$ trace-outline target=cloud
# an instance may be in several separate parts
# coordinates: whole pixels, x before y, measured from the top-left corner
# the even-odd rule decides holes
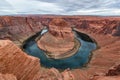
[[[107,15],[105,16],[110,15],[120,15],[120,0],[5,0],[7,1],[3,0],[2,1],[0,4],[0,10],[1,8],[1,7],[5,7],[1,9],[3,10],[1,10],[0,11],[3,11],[2,12],[2,13],[0,12],[0,14],[5,14],[3,13],[6,12],[13,14],[11,13],[16,14],[16,13],[19,14],[54,14],[61,15],[59,14],[64,15]],[[12,9],[10,8],[8,7],[12,7]]]
[[[120,15],[120,7],[119,3],[120,5],[120,0],[51,0],[53,1],[49,0],[44,0],[45,2],[54,3],[63,8],[65,13],[63,14],[76,15]],[[44,1],[42,0],[36,0],[39,1]]]
[[[0,5],[0,15],[4,15],[15,14],[16,12],[15,13],[13,6],[12,8],[12,4],[11,6],[7,1],[3,0],[1,0]]]
[[[23,14],[21,13],[34,14],[38,13],[36,14],[43,13],[47,13],[45,14],[49,13],[47,14],[53,14],[53,13],[57,14],[58,12],[62,11],[62,8],[61,8],[53,3],[43,2],[41,1],[37,2],[39,1],[30,0],[32,1],[26,0],[11,0],[13,1],[7,0],[13,7],[14,5],[14,7],[16,11],[17,12]]]
[[[73,11],[67,14],[72,15],[70,14],[75,15],[79,15],[77,14],[86,15],[95,15],[108,16],[118,16],[120,13],[120,9],[97,9],[99,10],[95,9],[91,9],[89,10],[88,10],[84,11],[86,10],[81,10]]]

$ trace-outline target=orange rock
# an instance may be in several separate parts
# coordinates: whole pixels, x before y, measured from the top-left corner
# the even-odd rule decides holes
[[[64,80],[75,80],[75,77],[74,76],[68,68],[67,70],[63,71],[62,74]]]
[[[47,52],[48,52],[47,55],[52,58],[56,58],[61,55],[63,55],[68,52],[72,50],[74,48],[75,44],[74,34],[73,33],[71,28],[67,22],[63,19],[59,18],[55,19],[54,19],[50,22],[49,27],[49,32],[46,33],[37,41],[39,48]]]
[[[0,80],[18,80],[16,79],[21,80],[67,80],[71,79],[71,74],[68,74],[69,73],[71,72],[69,70],[67,74],[67,70],[66,72],[65,70],[65,74],[70,76],[67,77],[68,79],[61,77],[63,76],[57,69],[53,68],[49,69],[45,69],[45,70],[40,68],[39,59],[36,58],[28,55],[21,50],[14,44],[10,41],[8,40],[0,40],[0,73],[4,73],[6,75],[0,74]],[[10,74],[14,74],[16,76],[14,76]]]
[[[94,17],[88,16],[48,16],[44,15],[46,16],[23,16],[10,16],[6,17],[4,16],[0,17],[0,39],[9,39],[14,40],[16,41],[21,39],[21,37],[26,37],[24,36],[30,37],[27,35],[32,35],[38,31],[40,31],[41,28],[39,23],[41,23],[47,26],[48,26],[49,22],[52,18],[64,18],[68,23],[69,21],[70,25],[75,27],[79,29],[80,31],[90,35],[92,37],[96,40],[99,46],[99,47],[95,52],[94,50],[92,58],[87,68],[82,71],[78,69],[72,70],[75,76],[75,80],[80,80],[80,79],[84,80],[88,80],[89,76],[97,74],[106,74],[107,71],[112,72],[114,72],[114,74],[118,73],[119,69],[119,68],[108,69],[115,64],[115,62],[119,61],[120,55],[120,37],[119,39],[120,32],[120,28],[119,24],[120,20],[120,17],[100,17],[92,16]],[[17,51],[15,47],[14,50],[11,46],[2,48],[4,44],[3,45],[3,41],[1,44],[0,53],[0,72],[1,70],[6,73],[8,71],[12,73],[13,71],[17,76],[15,76],[20,78],[18,79],[22,79],[18,76],[21,75],[26,77],[26,78],[23,78],[26,80],[27,77],[25,76],[29,74],[27,73],[26,75],[24,69],[23,71],[21,67],[25,64],[27,65],[30,63],[23,60],[23,61],[21,61],[21,57],[23,59],[24,57],[25,56],[20,57],[21,55],[21,51],[17,53],[16,57],[15,59],[14,56],[9,59],[10,54],[12,54]],[[51,28],[51,33],[49,30],[49,33],[52,37],[57,43],[57,40],[62,40],[62,36],[59,29],[58,31],[56,29],[56,28],[54,23],[50,25],[54,25],[54,26],[49,26],[54,28]],[[46,73],[40,75],[47,75],[47,79],[51,79],[53,80],[49,75],[51,74],[51,70],[48,75],[46,71]],[[110,80],[111,77],[110,76],[108,77],[99,77],[99,80],[106,79]],[[34,80],[39,79],[40,74],[36,74],[38,75],[35,75]],[[65,34],[64,33],[64,37],[66,35],[66,39],[70,37],[71,36],[67,37],[69,35]],[[34,72],[33,68],[29,69],[33,71],[29,72],[29,73]],[[14,64],[17,64],[18,66],[13,67]],[[56,34],[55,30],[56,31],[60,33],[58,34],[60,35]],[[114,37],[114,35],[118,35],[118,37]],[[49,39],[47,38],[45,39],[49,41]],[[64,30],[67,30],[62,28],[64,32]],[[25,62],[24,64],[22,63],[20,62]],[[19,74],[19,69],[21,71]],[[114,77],[115,80],[118,79]],[[53,45],[52,43],[49,45]],[[20,58],[18,59],[20,60],[16,59],[17,58]],[[28,61],[27,59],[29,59],[24,58]],[[33,59],[31,62],[34,61]],[[25,75],[23,75],[24,72]],[[30,77],[32,76],[30,75],[29,75]],[[20,54],[19,56],[17,55]],[[2,59],[1,57],[2,54]]]
[[[14,44],[10,41],[8,40],[0,40],[0,73],[4,73],[4,74],[8,73],[13,74],[17,77],[18,80],[37,80],[38,77],[39,79],[40,73],[40,68],[39,59],[38,59],[34,57],[29,56],[20,49]],[[33,78],[36,77],[35,79]]]
[[[18,45],[29,37],[37,32],[39,32],[40,31],[42,27],[41,22],[37,22],[40,20],[36,19],[35,19],[31,17],[27,17],[13,16],[0,16],[0,39],[9,39],[13,41],[17,41]]]
[[[15,76],[11,74],[1,74],[0,72],[0,80],[17,80]]]
[[[93,79],[91,80],[120,80],[120,76],[111,76],[107,77],[101,76],[100,77],[96,77]]]
[[[120,62],[116,62],[116,64],[110,68],[106,74],[108,76],[118,76],[119,75],[120,77]]]

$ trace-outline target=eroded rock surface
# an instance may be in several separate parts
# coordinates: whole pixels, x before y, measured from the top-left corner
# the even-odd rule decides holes
[[[106,76],[120,76],[120,62],[118,62],[113,66],[112,66],[106,74]]]
[[[44,25],[49,26],[49,23],[51,19],[56,18],[63,18],[67,21],[69,22],[72,27],[76,27],[79,31],[87,34],[96,40],[98,45],[98,49],[97,50],[93,52],[93,56],[90,62],[86,68],[84,69],[79,69],[69,70],[71,71],[70,73],[74,76],[74,80],[89,80],[91,76],[97,75],[101,75],[94,80],[98,80],[110,80],[111,77],[111,80],[117,80],[117,79],[119,80],[119,75],[113,76],[110,75],[117,74],[119,73],[119,68],[114,68],[110,69],[116,62],[120,60],[120,36],[119,38],[120,32],[120,27],[119,25],[120,21],[120,17],[99,17],[81,16],[26,16],[18,16],[20,17],[14,16],[15,17],[10,16],[4,17],[6,16],[2,16],[1,18],[0,16],[0,39],[10,39],[15,42],[16,41],[24,41],[25,36],[30,37],[27,35],[33,35],[36,31],[40,31],[41,27],[40,27],[39,23],[41,23]],[[22,68],[17,67],[14,69],[18,69],[15,71],[13,71],[13,68],[14,62],[15,60],[19,67],[20,62],[13,57],[10,56],[10,53],[14,53],[16,51],[16,47],[13,51],[9,50],[13,47],[4,46],[7,48],[0,48],[0,58],[3,61],[0,62],[0,66],[4,64],[5,64],[4,67],[0,67],[0,71],[1,70],[6,73],[9,72],[9,73],[14,72],[14,73],[18,75],[18,72],[19,74],[21,76],[18,76],[18,78],[23,77],[27,75],[29,75],[29,77],[31,77],[28,73],[24,75],[21,73],[25,70],[21,70]],[[47,78],[44,77],[44,80],[54,79],[51,77],[55,77],[56,80],[56,78],[54,74],[50,77],[51,71],[50,71],[46,69],[44,70],[49,72],[45,72],[44,74],[46,74]],[[43,74],[40,76],[38,73],[34,78],[34,80],[38,79],[42,80],[39,78],[42,77]],[[9,66],[9,68],[5,68],[8,67],[9,59],[8,61],[9,57],[12,63],[13,61],[12,65],[10,65]],[[55,36],[54,31],[55,30],[51,30],[54,32],[49,32],[53,37]],[[108,71],[110,72],[109,74],[110,76],[105,76]],[[30,28],[30,25],[28,27],[28,23],[31,24],[32,26],[32,28]],[[24,56],[17,56],[17,55],[15,56],[21,58]],[[20,64],[24,64],[23,65],[27,63],[25,62],[24,62]],[[1,56],[2,55],[4,55],[4,61],[3,58]],[[26,18],[31,19],[26,21]],[[34,71],[32,68],[28,68],[31,70]],[[38,28],[37,26],[33,24],[38,24]],[[65,72],[65,75],[66,73],[68,74],[70,72]],[[29,80],[27,79],[20,79],[23,80]],[[54,73],[57,73],[56,71],[56,69]],[[54,25],[55,29],[57,28]],[[4,54],[7,52],[7,55]],[[19,71],[20,70],[21,71],[20,74]],[[66,74],[66,77],[65,78],[68,76]],[[54,35],[54,36],[52,35],[53,33]],[[63,77],[62,79],[64,80]],[[2,54],[1,53],[2,50]],[[37,64],[39,64],[38,62]],[[93,80],[95,79],[91,79]],[[34,33],[31,33],[32,32]],[[59,74],[59,71],[58,73]]]
[[[0,80],[17,80],[15,76],[11,74],[1,74],[0,72]]]
[[[0,16],[0,39],[9,39],[13,41],[18,45],[21,45],[21,43],[32,35],[35,34],[35,33],[40,31],[43,26],[41,24],[38,19],[35,19],[31,17],[24,17],[10,16]]]
[[[38,73],[39,75],[40,69],[39,59],[38,59],[34,57],[29,56],[20,49],[14,44],[10,41],[8,40],[0,40],[0,72],[5,74],[7,73],[14,74],[17,78],[19,80],[33,80],[34,76],[35,77]]]
[[[2,74],[0,74],[0,80],[69,80],[73,78],[72,74],[70,70],[63,71],[62,73],[57,70],[58,69],[53,68],[49,69],[45,69],[41,68],[39,61],[39,59],[28,55],[25,53],[20,49],[12,42],[8,40],[0,40],[0,73],[4,73]],[[12,75],[8,75],[8,72],[10,74],[14,74]],[[3,75],[3,74],[7,74],[7,75]],[[13,76],[14,75],[16,76]]]
[[[62,72],[60,72],[56,69],[54,68],[50,68],[52,69],[46,69],[41,72],[41,75],[40,80],[75,80],[74,76],[71,72],[70,70],[66,70]]]
[[[75,45],[76,47],[75,42],[77,42],[79,46],[79,43],[80,42],[75,41],[75,39],[74,35],[72,31],[72,29],[68,23],[63,19],[59,18],[56,19],[54,19],[50,22],[49,27],[49,31],[46,33],[37,41],[39,48],[47,52],[46,55],[47,53],[48,57],[55,58],[64,58],[64,56],[65,54],[70,55],[66,57],[68,57],[72,55],[76,53],[78,49],[78,46],[77,49],[74,49]],[[71,52],[70,52],[71,50],[75,50]]]
[[[103,76],[97,75],[99,76],[96,76],[90,80],[120,80],[120,62],[118,62],[120,61],[116,62],[116,64],[109,69],[107,73]]]
[[[107,77],[103,76],[98,76],[100,77],[96,77],[93,79],[90,80],[120,80],[120,76],[115,76],[109,77],[111,76]]]

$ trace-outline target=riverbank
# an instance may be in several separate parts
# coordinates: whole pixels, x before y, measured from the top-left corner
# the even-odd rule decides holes
[[[96,50],[92,51],[92,55],[93,54],[91,59],[86,68],[84,68],[80,70],[81,69],[76,69],[72,70],[72,75],[73,73],[76,79],[74,80],[79,80],[79,78],[83,78],[83,80],[85,77],[85,75],[87,79],[85,79],[86,80],[89,78],[94,75],[99,75],[104,76],[112,66],[116,64],[119,60],[120,56],[119,57],[120,51],[120,46],[119,48],[120,40],[119,42],[120,38],[120,37],[111,36],[111,35],[96,34],[90,31],[83,29],[77,29],[81,32],[87,34],[97,41],[98,48]],[[80,75],[82,76],[78,76],[77,74],[74,73],[78,73]]]
[[[76,54],[79,49],[80,45],[80,43],[76,38],[74,41],[74,45],[73,49],[72,49],[69,51],[59,55],[51,55],[50,52],[45,51],[45,53],[48,58],[59,59],[68,58]]]
[[[72,75],[74,76],[74,80],[88,80],[95,75],[105,75],[111,67],[119,61],[120,56],[120,37],[120,28],[119,30],[120,24],[119,26],[120,21],[120,17],[110,17],[92,16],[54,16],[48,15],[50,16],[44,15],[45,16],[37,15],[29,15],[25,16],[4,16],[0,17],[0,39],[9,39],[13,41],[16,44],[22,45],[21,39],[23,41],[25,40],[35,33],[41,30],[42,26],[39,24],[45,25],[45,26],[49,25],[49,21],[54,18],[57,17],[63,18],[69,22],[70,22],[71,26],[75,26],[79,31],[86,34],[95,39],[96,42],[97,40],[98,49],[92,52],[93,54],[93,55],[90,61],[86,67],[79,69],[74,69],[70,70]],[[12,64],[8,66],[6,73],[9,73],[9,70],[13,70],[12,69],[14,65],[13,65],[16,60],[16,59],[11,58],[13,59],[10,59]],[[48,72],[44,72],[44,73],[38,75],[46,75],[43,77],[39,79],[54,79],[50,77],[51,71],[49,75]],[[16,49],[13,49],[13,51],[9,50],[12,52],[7,52],[9,53],[8,55],[15,52]],[[30,66],[29,70],[31,71],[31,70],[33,71],[37,68],[31,68]],[[23,73],[20,73],[25,76],[29,74]],[[18,79],[22,76],[19,74],[17,78]],[[20,71],[18,67],[15,68],[18,69],[18,71],[16,71],[16,73]],[[19,55],[18,53],[15,57],[19,57]],[[9,51],[5,48],[4,52],[7,51]],[[50,69],[46,69],[45,67],[45,71],[47,71]],[[20,56],[21,60],[23,60],[23,57],[21,57]],[[57,73],[56,75],[55,73],[54,77],[56,76],[57,79]],[[23,72],[23,68],[20,67],[22,71]],[[33,77],[31,75],[27,77]],[[27,62],[29,66],[30,63]],[[18,64],[22,64],[21,62]],[[8,56],[6,55],[7,56],[2,56],[4,57]],[[6,60],[7,58],[3,59]],[[118,34],[118,36],[115,35]],[[18,63],[18,62],[19,61],[15,62]],[[39,63],[40,62],[36,63],[39,64]],[[43,70],[41,69],[40,69],[41,71]],[[10,58],[9,56],[8,59]],[[4,64],[6,63],[1,63]],[[26,77],[25,80],[27,79]],[[25,65],[24,63],[23,65]],[[35,75],[34,77],[36,77]],[[93,78],[92,80],[94,80]],[[37,70],[36,71],[37,73]]]
[[[32,37],[26,41],[26,42],[23,46],[25,52],[30,55],[40,58],[40,62],[43,66],[48,67],[54,67],[58,69],[63,69],[72,68],[70,69],[75,68],[79,68],[83,67],[84,64],[88,63],[90,54],[91,54],[90,52],[96,48],[95,44],[91,42],[87,42],[81,39],[80,40],[80,36],[79,38],[80,34],[77,34],[77,32],[75,32],[76,34],[75,35],[76,37],[75,46],[73,50],[67,53],[64,54],[66,55],[61,55],[56,58],[58,59],[54,58],[50,58],[46,56],[48,55],[44,52],[46,51],[41,50],[38,46],[35,40],[36,40],[37,37],[40,37],[40,32],[39,35],[32,36],[34,37],[32,39]],[[71,55],[70,53],[75,53]],[[81,43],[81,46],[78,45]],[[76,50],[76,54],[75,52]]]
[[[68,51],[63,53],[63,54],[56,55],[50,54],[52,53],[44,50],[43,50],[48,58],[59,59],[66,58],[71,56],[75,54],[78,50],[80,46],[80,42],[76,39],[78,38],[76,36],[74,39],[74,44],[73,48]],[[39,43],[40,45],[39,39],[40,41],[41,37],[45,35],[48,31],[48,29],[46,28],[44,28],[41,33],[41,35],[37,36],[35,39],[36,42],[39,48],[40,48],[39,45],[40,47]],[[74,35],[76,35],[75,32]],[[51,40],[50,39],[50,41],[51,41]],[[52,48],[52,45],[51,46]],[[63,48],[62,47],[62,49],[63,49]]]

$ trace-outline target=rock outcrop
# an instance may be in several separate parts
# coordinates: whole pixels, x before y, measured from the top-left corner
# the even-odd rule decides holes
[[[70,26],[64,19],[58,18],[57,19],[53,19],[49,24],[49,31],[42,36],[41,37],[37,42],[40,49],[44,50],[45,52],[46,50],[46,55],[51,58],[55,58],[55,59],[68,57],[76,53],[79,47],[79,43],[75,38],[73,32],[72,33],[72,28]],[[77,48],[75,48],[76,46],[77,45]],[[76,44],[77,42],[78,44]]]
[[[0,40],[0,73],[4,73],[4,74],[8,73],[12,74],[16,76],[18,80],[33,80],[36,75],[38,75],[40,72],[40,68],[39,59],[38,59],[34,57],[29,56],[20,49],[14,44],[10,41],[8,40]],[[37,78],[39,76],[35,77]],[[36,80],[38,79],[34,79]]]
[[[11,74],[1,74],[0,72],[0,80],[17,80],[15,76]]]
[[[120,62],[116,62],[116,64],[109,69],[107,73],[103,76],[98,75],[91,79],[92,80],[120,80]]]
[[[93,16],[95,17],[87,16],[46,16],[48,15],[44,16],[38,16],[40,15],[36,16],[32,15],[33,16],[0,16],[0,39],[9,39],[15,42],[15,43],[19,45],[26,39],[37,32],[38,32],[43,28],[43,24],[45,26],[49,26],[49,22],[54,18],[63,18],[68,22],[69,22],[71,27],[75,27],[81,29],[89,31],[90,33],[94,32],[92,33],[102,34],[107,35],[105,34],[110,34],[114,36],[119,36],[120,34],[120,28],[119,24],[120,22],[120,18],[118,17],[99,17]]]
[[[92,77],[90,76],[98,75],[100,76],[93,77],[95,78],[91,80],[119,80],[119,67],[116,66],[115,63],[120,60],[120,17],[99,17],[81,16],[36,16],[32,15],[34,16],[4,16],[0,17],[0,39],[9,39],[13,41],[17,44],[23,41],[30,36],[39,31],[40,31],[43,26],[41,25],[49,26],[49,22],[54,18],[63,18],[68,22],[69,22],[71,27],[76,27],[79,31],[87,34],[94,39],[95,39],[98,45],[98,49],[93,52],[93,55],[90,62],[86,68],[84,69],[77,69],[66,71],[65,72],[61,74],[58,70],[54,69],[41,69],[39,65],[39,60],[35,58],[31,57],[27,55],[11,42],[9,41],[5,42],[7,41],[0,40],[0,73],[5,74],[7,73],[15,75],[18,80],[43,80],[41,79],[48,80],[46,79],[57,80],[65,80],[70,79],[72,74],[74,80],[88,80]],[[54,25],[49,34],[56,40],[55,36],[59,36],[57,35],[55,31],[56,27]],[[34,64],[35,62],[36,68],[33,69]],[[62,35],[59,35],[60,38],[62,39]],[[116,67],[111,68],[114,64]],[[39,71],[39,70],[43,72],[39,72]],[[67,29],[63,30],[64,31]],[[70,75],[69,77],[67,76]]]
[[[115,65],[110,68],[106,75],[107,76],[120,76],[120,62],[117,62]]]
[[[40,80],[74,80],[75,79],[73,74],[72,74],[70,70],[66,70],[61,73],[56,69],[54,68],[50,68],[52,69],[46,69],[42,71],[41,75]]]
[[[114,76],[110,77],[112,76],[107,77],[103,76],[98,76],[100,77],[96,77],[93,79],[90,80],[120,80],[120,76]]]
[[[70,70],[66,70],[62,72],[62,73],[57,70],[58,69],[53,68],[49,69],[45,69],[41,68],[39,61],[39,59],[28,55],[25,53],[15,45],[15,44],[8,40],[0,40],[0,73],[4,73],[2,74],[0,74],[0,80],[68,80],[73,79],[73,76]],[[12,74],[14,75],[11,75]]]
[[[112,33],[114,36],[120,36],[120,22],[118,22],[115,27],[115,28]]]
[[[31,17],[24,17],[10,16],[0,16],[0,39],[9,39],[13,41],[18,45],[21,45],[21,43],[32,35],[35,34],[35,33],[40,31],[43,26],[41,24],[38,19],[35,19]]]

